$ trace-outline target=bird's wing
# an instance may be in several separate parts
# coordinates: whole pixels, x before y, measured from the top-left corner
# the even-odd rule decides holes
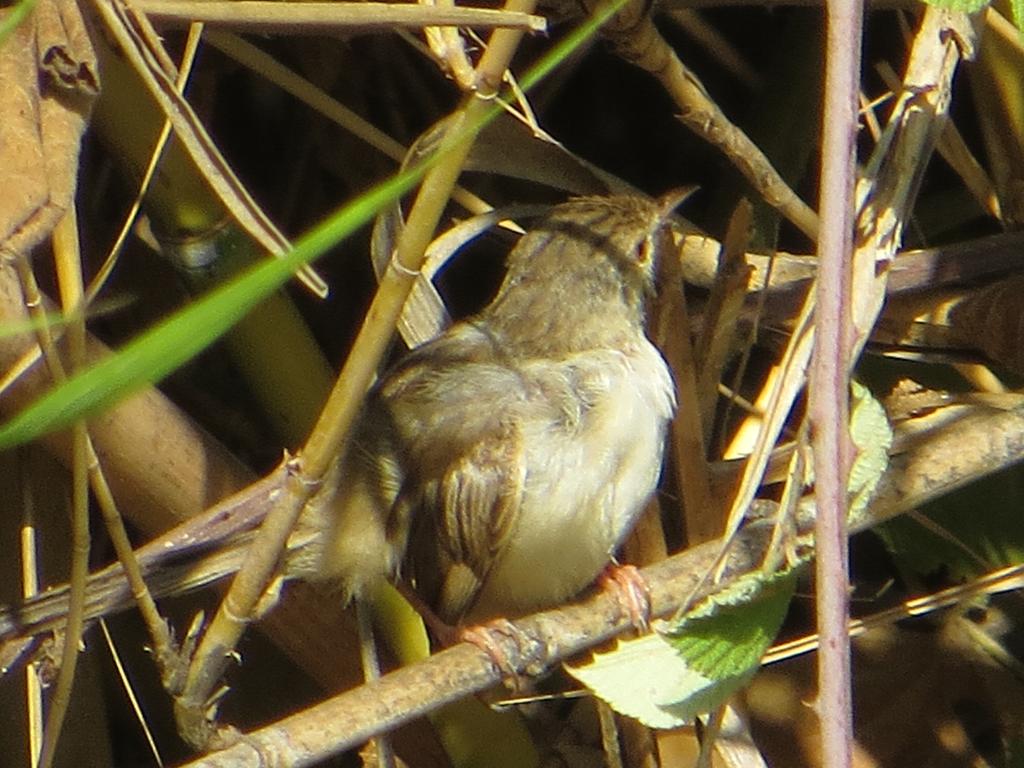
[[[439,616],[449,622],[458,621],[470,610],[486,579],[488,572],[500,554],[516,524],[522,500],[526,469],[521,441],[511,434],[479,442],[452,464],[437,486],[437,495],[432,506],[441,577],[436,605]]]
[[[400,433],[400,456],[406,467],[405,482],[395,506],[412,508],[412,538],[407,562],[418,589],[445,622],[455,623],[470,609],[509,533],[514,529],[521,502],[527,469],[522,439],[517,430],[517,413],[529,404],[527,386],[519,373],[498,355],[488,337],[471,326],[457,327],[412,355],[381,392],[382,402]],[[422,367],[415,362],[428,354],[432,364]]]

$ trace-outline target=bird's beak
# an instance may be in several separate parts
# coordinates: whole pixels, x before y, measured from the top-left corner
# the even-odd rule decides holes
[[[658,198],[659,218],[661,221],[667,219],[671,213],[691,195],[699,189],[697,184],[668,191]]]

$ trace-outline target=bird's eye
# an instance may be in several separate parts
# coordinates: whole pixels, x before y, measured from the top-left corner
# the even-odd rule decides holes
[[[636,259],[638,265],[643,266],[650,264],[653,260],[655,254],[656,242],[656,237],[653,233],[647,235],[637,248]]]

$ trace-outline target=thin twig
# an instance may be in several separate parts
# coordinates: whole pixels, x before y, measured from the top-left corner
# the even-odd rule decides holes
[[[27,450],[20,450],[17,456],[22,490],[22,515],[19,540],[21,563],[22,597],[28,601],[39,593],[39,573],[37,523],[35,511],[35,493],[27,469],[29,458]],[[25,669],[26,728],[30,763],[34,768],[40,751],[43,729],[43,686],[40,677],[40,663],[32,662]]]
[[[70,701],[82,636],[90,543],[88,508],[88,437],[86,423],[78,420],[71,428],[72,452],[72,495],[70,577],[69,607],[59,673],[47,716],[39,764],[43,768],[49,768],[53,763],[59,738]],[[64,217],[59,221],[53,235],[63,310],[70,315],[79,312],[82,298],[82,283],[76,206],[72,203]],[[72,371],[84,363],[85,356],[85,340],[84,317],[79,314],[68,330]]]
[[[849,381],[854,345],[851,311],[854,199],[862,11],[859,0],[833,0],[827,4],[825,96],[822,147],[823,163],[819,202],[822,223],[818,240],[818,260],[816,333],[808,397],[815,473],[816,525],[816,581],[818,633],[825,639],[825,650],[819,657],[817,714],[821,725],[823,762],[829,766],[849,768],[853,741],[849,639],[845,629],[849,620],[848,583],[847,489],[854,448],[849,433]]]
[[[912,598],[890,608],[850,621],[847,630],[850,638],[856,638],[875,628],[893,625],[907,619],[927,615],[948,607],[965,604],[980,595],[989,596],[1024,589],[1024,565],[1014,565],[994,570],[969,582],[926,595]],[[816,633],[772,646],[761,662],[766,665],[776,663],[818,650],[820,646],[820,637]]]
[[[171,122],[165,118],[162,124],[132,203],[112,246],[106,258],[90,284],[84,302],[89,305],[102,289],[117,263],[119,256],[137,218],[139,212],[164,153],[167,142],[171,134]],[[189,30],[182,56],[182,60],[174,86],[180,94],[184,93],[194,62],[203,30],[202,25],[193,25]]]
[[[812,240],[817,231],[817,216],[788,185],[764,154],[741,129],[731,122],[709,95],[694,73],[688,70],[656,28],[651,18],[649,4],[634,0],[617,13],[604,32],[621,57],[656,77],[681,110],[680,118],[685,125],[723,152],[765,200],[793,223]],[[588,5],[595,5],[599,0],[588,0]]]

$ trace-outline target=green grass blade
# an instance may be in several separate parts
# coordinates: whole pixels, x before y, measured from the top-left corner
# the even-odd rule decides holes
[[[231,282],[211,292],[152,329],[143,333],[114,354],[49,391],[0,427],[0,450],[27,442],[45,433],[65,428],[78,419],[94,414],[167,375],[199,353],[227,331],[256,304],[291,278],[297,268],[309,262],[369,221],[379,209],[410,189],[423,174],[425,167],[416,167],[386,181],[344,208],[300,240],[284,258],[266,260]]]
[[[20,23],[22,23],[29,15],[36,5],[36,0],[22,0],[8,9],[8,12],[4,18],[0,20],[0,46],[2,46]]]

